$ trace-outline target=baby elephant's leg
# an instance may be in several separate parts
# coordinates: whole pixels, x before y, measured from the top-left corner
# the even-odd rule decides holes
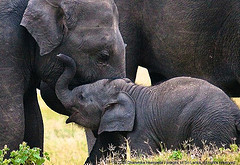
[[[193,140],[192,144],[193,143],[197,146],[201,148],[205,147],[204,146],[204,143],[208,145],[210,144],[214,144],[218,147],[222,147],[223,145],[227,147],[229,147],[230,144],[234,143],[234,139],[237,137],[237,133],[234,122],[235,122],[233,118],[229,117],[223,117],[213,118],[210,116],[206,116],[201,118],[201,120],[199,120],[193,123],[193,126],[191,132],[191,137]],[[228,116],[230,115],[228,114],[224,114]],[[220,112],[223,113],[225,112]]]

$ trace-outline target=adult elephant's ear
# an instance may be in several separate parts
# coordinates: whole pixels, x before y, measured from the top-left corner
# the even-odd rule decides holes
[[[63,18],[64,18],[64,13],[60,6],[58,4],[61,2],[54,0],[29,0],[28,5],[24,13],[21,23],[21,25],[25,27],[37,42],[40,48],[40,55],[44,55],[49,53],[60,44],[63,38],[64,32],[64,28],[65,26]]]
[[[103,132],[125,131],[132,131],[133,129],[135,117],[135,102],[132,97],[128,94],[124,92],[120,92],[117,97],[117,98],[116,102],[112,103],[109,103],[109,105],[105,111],[105,112],[101,118],[101,120],[100,125],[98,130],[98,134],[100,134]]]

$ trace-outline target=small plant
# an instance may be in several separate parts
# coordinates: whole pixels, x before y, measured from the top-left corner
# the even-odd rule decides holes
[[[182,152],[178,150],[177,151],[173,151],[172,153],[173,154],[169,156],[169,159],[179,160],[182,159]]]
[[[232,144],[230,145],[231,151],[236,152],[238,151],[238,146],[236,144]]]
[[[3,149],[1,150],[0,151],[0,165],[6,165],[10,164],[10,161],[12,160],[4,159],[4,157],[7,153],[8,149],[9,150],[6,145],[5,145]]]
[[[43,153],[43,157],[40,156],[40,149],[35,147],[31,149],[27,144],[28,143],[23,142],[23,143],[19,145],[19,150],[15,151],[12,151],[10,154],[10,158],[8,159],[4,159],[4,157],[9,149],[5,145],[4,149],[0,150],[0,165],[9,165],[7,164],[16,165],[42,165],[45,161],[45,159],[49,161],[50,161],[49,154],[46,152]]]

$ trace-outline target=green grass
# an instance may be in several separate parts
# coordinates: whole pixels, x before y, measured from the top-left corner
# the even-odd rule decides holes
[[[209,147],[205,146],[203,150],[197,149],[199,148],[194,148],[191,150],[173,150],[175,151],[169,150],[164,150],[155,155],[146,157],[147,156],[135,157],[132,158],[128,161],[133,162],[143,162],[147,164],[151,164],[147,162],[162,162],[162,164],[174,164],[171,162],[175,162],[175,164],[179,163],[180,164],[228,164],[236,164],[236,165],[240,164],[240,151],[236,144],[232,144],[231,149],[227,149],[219,148],[221,149],[216,148],[213,150],[209,150]],[[130,163],[128,164],[132,164],[134,163]]]
[[[49,109],[42,100],[39,95],[39,101],[43,116],[44,124],[44,141],[44,150],[50,154],[51,162],[46,162],[45,165],[51,164],[58,165],[80,165],[84,163],[88,155],[86,139],[84,129],[74,124],[65,124],[67,117],[56,113]],[[201,161],[199,162],[208,161],[218,161],[236,162],[236,164],[240,164],[240,153],[238,148],[233,149],[229,150],[221,149],[220,150],[216,149],[214,153],[209,152],[206,147],[204,152],[199,150],[195,149],[187,153],[186,151],[163,151],[156,155],[147,157],[144,156],[136,158],[130,158],[130,154],[128,154],[128,160],[131,161],[156,162],[170,162],[174,161],[176,162],[183,161],[194,162]],[[146,85],[150,85],[150,81],[147,70],[140,67],[138,70],[136,82],[137,84]],[[234,98],[233,100],[240,106],[240,98]],[[101,164],[106,164],[105,162]]]

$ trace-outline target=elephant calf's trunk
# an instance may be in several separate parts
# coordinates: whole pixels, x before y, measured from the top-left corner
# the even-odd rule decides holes
[[[59,78],[56,84],[55,91],[58,98],[67,109],[71,107],[72,103],[71,104],[72,100],[71,98],[72,96],[71,92],[68,88],[68,86],[70,82],[73,78],[76,72],[76,65],[73,59],[65,55],[61,54],[57,55],[57,57],[64,63],[65,67],[65,69],[63,73]]]

